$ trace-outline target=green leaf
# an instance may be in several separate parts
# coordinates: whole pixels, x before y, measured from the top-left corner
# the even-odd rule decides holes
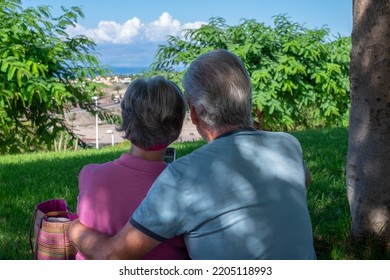
[[[3,72],[7,72],[7,69],[9,65],[10,64],[5,61],[3,61],[1,65],[1,71]]]
[[[15,71],[16,71],[16,67],[12,66],[11,65],[8,69],[7,80],[10,81],[13,79]]]

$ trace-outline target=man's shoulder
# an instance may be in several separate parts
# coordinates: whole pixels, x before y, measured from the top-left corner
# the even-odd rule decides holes
[[[267,137],[277,139],[291,141],[297,143],[299,143],[298,139],[293,135],[289,133],[285,132],[275,131],[261,131],[261,133]]]

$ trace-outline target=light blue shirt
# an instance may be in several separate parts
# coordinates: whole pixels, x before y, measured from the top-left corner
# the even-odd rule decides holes
[[[186,156],[169,165],[158,178],[150,190],[147,196],[135,212],[130,222],[141,231],[160,241],[179,235],[184,234],[191,259],[315,259],[311,223],[306,201],[305,170],[300,143],[288,133],[267,132],[244,129],[218,138]]]

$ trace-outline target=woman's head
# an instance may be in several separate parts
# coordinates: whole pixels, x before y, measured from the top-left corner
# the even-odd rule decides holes
[[[130,84],[121,103],[122,115],[122,125],[116,130],[124,132],[124,138],[128,139],[133,144],[145,150],[161,150],[177,139],[181,131],[185,114],[185,102],[180,88],[174,83],[159,76],[149,79],[138,78]]]
[[[195,109],[199,118],[200,118],[211,127],[218,130],[230,126],[248,127],[252,125],[251,108],[252,110],[252,87],[249,75],[242,62],[237,56],[230,52],[225,50],[214,50],[201,55],[194,61],[190,65],[183,78],[183,86],[186,92],[186,99]]]

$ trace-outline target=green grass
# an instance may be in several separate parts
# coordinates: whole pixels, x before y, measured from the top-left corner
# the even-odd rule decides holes
[[[29,233],[32,214],[35,204],[41,201],[53,198],[66,198],[72,210],[76,208],[76,199],[78,191],[77,178],[82,167],[89,163],[99,163],[109,161],[119,157],[124,152],[128,152],[129,144],[114,146],[98,150],[93,149],[73,152],[25,154],[21,155],[0,156],[0,259],[17,260],[32,259],[29,243]],[[308,192],[308,203],[313,225],[314,240],[318,259],[390,259],[390,253],[379,248],[357,244],[351,241],[350,234],[350,217],[345,188],[345,168],[347,149],[347,131],[344,127],[333,129],[310,130],[291,133],[299,139],[302,145],[306,162],[311,171],[313,181]],[[175,143],[178,158],[205,144],[203,142]]]
[[[348,139],[347,130],[343,128],[333,129],[311,130],[293,133],[301,142],[306,163],[310,170],[312,177],[312,183],[308,191],[308,204],[311,216],[317,254],[319,259],[348,259],[352,257],[346,250],[350,232],[350,217],[345,185],[345,169],[347,150],[347,143]]]
[[[123,153],[129,150],[130,145],[125,143],[114,147],[109,147],[98,150],[92,149],[79,151],[57,152],[1,156],[0,157],[0,260],[21,260],[32,259],[32,254],[30,249],[29,238],[31,219],[34,208],[37,203],[48,199],[57,198],[66,198],[71,209],[75,210],[78,191],[78,175],[83,166],[90,163],[100,163],[110,161],[117,158]],[[177,149],[177,157],[181,157],[204,144],[203,142],[190,142],[186,143],[178,143],[174,145]]]

